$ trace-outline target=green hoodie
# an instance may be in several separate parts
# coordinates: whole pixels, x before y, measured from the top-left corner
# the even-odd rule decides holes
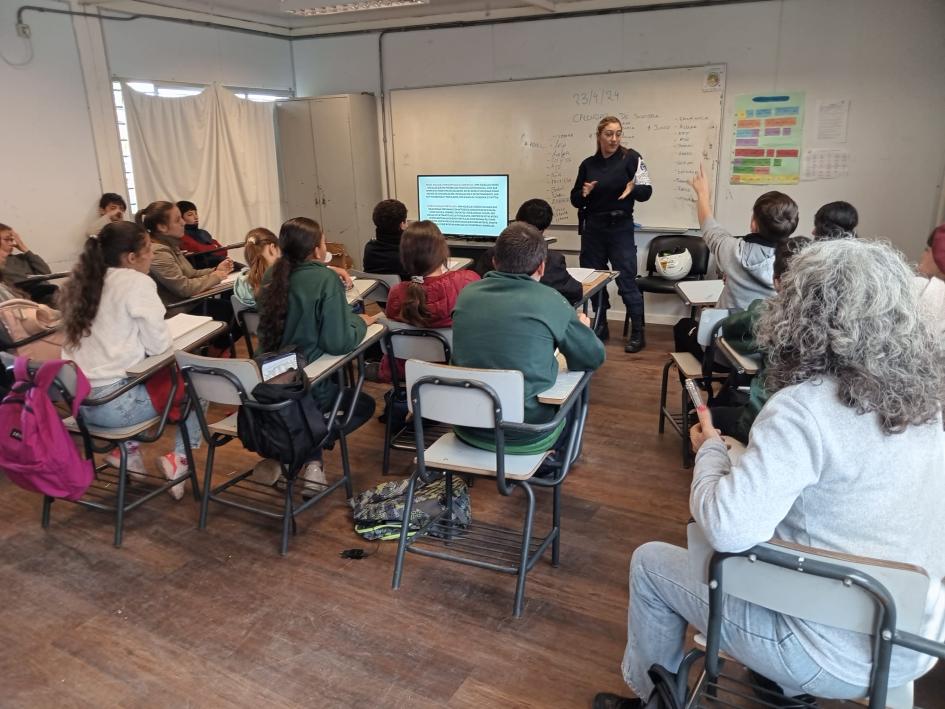
[[[282,347],[296,346],[300,348],[310,363],[324,354],[337,355],[347,354],[357,347],[366,333],[366,325],[363,319],[353,313],[351,307],[347,302],[343,285],[337,275],[321,262],[308,261],[295,268],[290,275],[286,320],[281,343]],[[330,405],[335,388],[326,381],[315,388],[315,397],[324,411]],[[268,282],[270,274],[264,280]]]
[[[539,403],[537,395],[554,385],[558,371],[555,349],[559,349],[566,358],[570,370],[596,370],[605,360],[605,349],[591,329],[580,322],[574,309],[557,291],[532,279],[529,275],[491,271],[482,280],[468,285],[460,294],[453,312],[453,340],[452,363],[458,366],[489,369],[514,369],[524,373],[525,423],[542,423],[553,419],[558,407]],[[531,454],[547,450],[559,435],[563,426],[549,433],[536,436],[506,435],[507,453]],[[491,430],[457,427],[456,434],[470,445],[494,451],[494,436]]]

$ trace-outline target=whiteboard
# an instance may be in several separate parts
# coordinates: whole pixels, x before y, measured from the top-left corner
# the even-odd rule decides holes
[[[724,93],[724,68],[717,66],[678,68],[448,86],[391,90],[389,115],[393,165],[393,193],[415,214],[417,207],[417,174],[510,174],[510,210],[528,199],[541,197],[553,205],[555,225],[576,225],[576,211],[570,204],[570,194],[581,160],[595,152],[596,125],[603,116],[615,115],[623,122],[623,145],[641,152],[653,182],[653,195],[648,202],[635,204],[634,220],[648,228],[698,228],[692,192],[687,182],[704,161],[713,185],[718,164]],[[712,86],[706,79],[711,72],[720,80]]]

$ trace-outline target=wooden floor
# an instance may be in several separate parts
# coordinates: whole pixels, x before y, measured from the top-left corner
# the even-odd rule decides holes
[[[583,455],[564,487],[562,564],[557,570],[543,560],[528,577],[524,618],[511,618],[514,578],[408,554],[401,591],[390,591],[394,543],[367,544],[356,535],[341,491],[301,521],[287,558],[278,556],[276,525],[214,506],[206,532],[196,530],[198,507],[189,494],[178,503],[166,495],[129,515],[123,549],[113,549],[110,517],[58,502],[48,531],[39,527],[40,498],[0,481],[0,707],[588,707],[595,691],[625,691],[618,669],[625,638],[628,561],[633,548],[651,539],[683,543],[691,472],[681,467],[678,437],[656,434],[659,374],[671,341],[669,327],[650,327],[648,348],[639,355],[626,355],[616,339],[608,345],[608,361],[592,382],[592,401]],[[355,489],[360,490],[380,482],[382,426],[374,419],[351,438]],[[475,519],[519,521],[523,500],[499,497],[493,485],[481,480],[471,491]],[[221,475],[251,466],[253,457],[233,442],[218,453],[216,469]],[[919,704],[945,708],[943,671],[937,670],[919,686]],[[362,560],[340,559],[340,550],[365,547],[372,555]],[[550,498],[539,492],[539,526],[547,522]],[[149,460],[171,448],[168,436],[146,452]],[[337,450],[327,454],[329,477],[339,469]],[[410,455],[395,452],[395,469],[409,465]],[[379,398],[383,387],[369,384],[369,392]]]

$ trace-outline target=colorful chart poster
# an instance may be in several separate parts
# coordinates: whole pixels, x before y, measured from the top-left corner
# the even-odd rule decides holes
[[[801,169],[802,132],[804,123],[804,92],[773,95],[744,95],[736,97],[731,184],[795,184],[799,182]]]

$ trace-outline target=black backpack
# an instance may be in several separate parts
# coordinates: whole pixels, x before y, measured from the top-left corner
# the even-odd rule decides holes
[[[307,379],[303,374],[294,382],[281,384],[265,382],[256,385],[251,393],[255,401],[248,401],[240,407],[237,421],[238,437],[245,447],[263,457],[277,460],[288,467],[290,475],[294,475],[305,463],[313,459],[324,443],[328,431],[325,419],[311,392]]]
[[[643,709],[682,709],[685,703],[685,697],[678,697],[679,691],[676,675],[659,664],[653,664],[648,671],[648,675],[655,686],[649,697],[643,704]]]

